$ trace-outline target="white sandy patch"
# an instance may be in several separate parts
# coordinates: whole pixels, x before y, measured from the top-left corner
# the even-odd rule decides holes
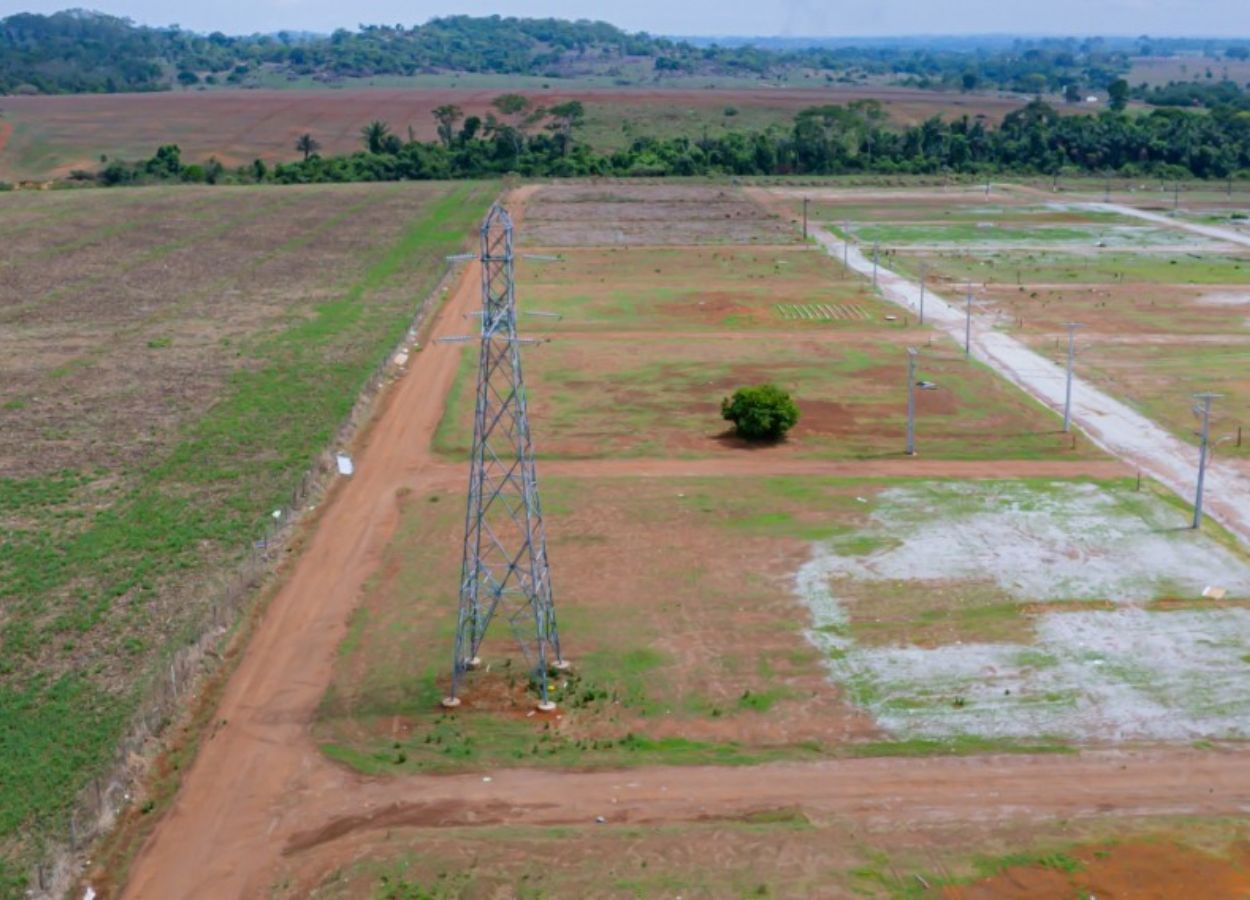
[[[1215,293],[1205,293],[1196,298],[1198,305],[1222,307],[1231,306],[1243,306],[1250,305],[1250,292],[1245,293],[1239,292],[1219,292]]]
[[[1094,485],[1062,483],[1039,489],[1015,483],[905,485],[882,492],[873,518],[898,545],[860,557],[843,557],[826,544],[814,545],[811,557],[795,575],[795,591],[813,616],[808,639],[826,655],[830,674],[897,736],[948,737],[961,734],[1028,739],[1047,735],[1075,739],[1178,739],[1250,737],[1250,611],[1238,608],[1149,612],[1131,606],[1113,611],[1055,612],[1038,617],[1034,645],[971,643],[937,647],[859,647],[849,635],[848,616],[830,586],[835,578],[912,578],[923,591],[924,579],[990,578],[1021,599],[1052,600],[1105,597],[1124,603],[1183,588],[1197,595],[1204,583],[1219,583],[1235,595],[1250,593],[1250,566],[1209,539],[1183,531],[1160,532],[1156,521],[1175,513],[1164,501],[1144,495],[1119,496]]]
[[[1230,551],[1203,536],[1183,530],[1184,514],[1151,494],[1128,492],[1117,494],[1090,483],[1055,482],[1043,488],[1019,482],[932,482],[891,488],[881,493],[871,519],[898,545],[864,557],[840,558],[836,573],[860,579],[991,579],[1018,599],[1104,599],[1120,602],[1147,600],[1161,594],[1197,596],[1208,583],[1223,586],[1234,596],[1250,596],[1250,566]]]

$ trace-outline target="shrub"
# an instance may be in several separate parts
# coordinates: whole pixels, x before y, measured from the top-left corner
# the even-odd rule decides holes
[[[778,440],[800,419],[798,407],[787,392],[770,383],[737,389],[733,396],[722,401],[722,417],[733,423],[738,435],[749,440]]]

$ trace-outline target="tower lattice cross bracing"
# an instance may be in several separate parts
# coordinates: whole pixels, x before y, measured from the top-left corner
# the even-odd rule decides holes
[[[491,624],[498,619],[505,621],[521,648],[541,696],[540,708],[553,708],[548,695],[548,670],[564,668],[553,602],[546,543],[517,334],[512,221],[507,211],[496,203],[481,226],[482,303],[479,365],[476,384],[474,429],[459,592],[459,605],[450,693],[444,705],[459,705],[457,693],[465,673],[480,664],[479,649]]]

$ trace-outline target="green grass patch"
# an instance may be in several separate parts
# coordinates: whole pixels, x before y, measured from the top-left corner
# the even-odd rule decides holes
[[[857,757],[916,757],[950,755],[957,756],[1000,753],[1023,754],[1076,753],[1077,749],[1071,744],[1055,739],[1045,739],[1029,741],[1006,738],[993,738],[974,735],[958,735],[947,738],[913,738],[895,741],[884,741],[849,744],[842,749],[845,755]]]

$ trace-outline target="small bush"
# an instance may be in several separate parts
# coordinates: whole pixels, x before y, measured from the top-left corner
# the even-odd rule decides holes
[[[778,440],[799,421],[799,409],[787,392],[770,383],[737,389],[733,396],[722,401],[722,417],[733,423],[738,435],[749,440]]]

